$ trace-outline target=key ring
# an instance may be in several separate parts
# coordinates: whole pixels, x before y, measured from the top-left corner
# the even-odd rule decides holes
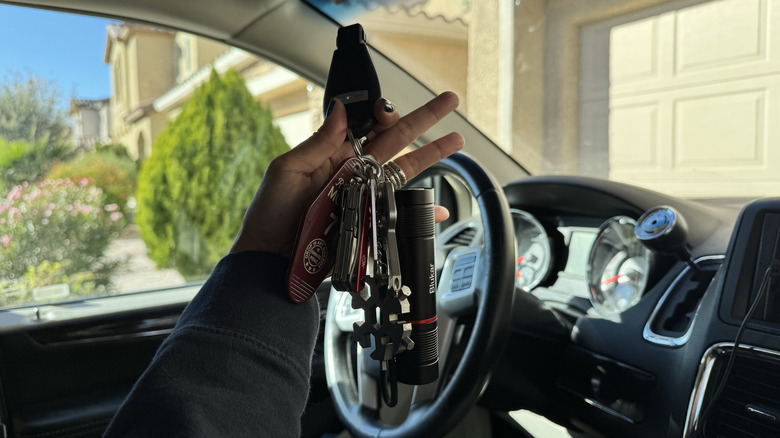
[[[383,167],[370,155],[365,155],[362,148],[362,141],[354,137],[351,128],[347,130],[348,139],[350,142],[356,157],[363,163],[364,167],[363,171],[366,172],[366,167],[371,167],[376,177],[381,180],[383,177]]]
[[[386,163],[382,166],[387,177],[387,180],[391,182],[395,189],[399,189],[405,186],[407,182],[407,178],[404,172],[395,162],[391,160]]]
[[[347,129],[347,135],[350,142],[352,146],[354,152],[357,158],[361,158],[363,155],[362,145],[360,141],[361,140],[356,139],[353,134],[351,130],[352,129]]]
[[[373,156],[369,154],[370,155],[362,155],[358,157],[364,164],[365,168],[370,168],[374,175],[378,180],[383,180],[384,176],[384,168],[376,160]]]

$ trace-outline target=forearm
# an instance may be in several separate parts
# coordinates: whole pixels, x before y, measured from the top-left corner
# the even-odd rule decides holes
[[[151,364],[135,387],[110,426],[107,436],[219,436],[232,435],[267,436],[300,436],[300,419],[308,393],[311,357],[319,323],[316,299],[298,306],[287,298],[284,282],[287,260],[277,256],[258,252],[244,252],[229,255],[218,264],[208,281],[186,309],[173,333],[163,344]]]

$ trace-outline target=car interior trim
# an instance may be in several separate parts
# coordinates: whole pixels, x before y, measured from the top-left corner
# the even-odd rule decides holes
[[[659,345],[670,347],[679,347],[686,344],[690,338],[694,326],[696,321],[696,317],[700,303],[697,306],[697,310],[687,330],[682,336],[676,337],[665,336],[654,332],[652,328],[652,324],[660,312],[664,304],[671,294],[675,292],[678,284],[690,271],[690,266],[686,265],[685,267],[666,290],[654,309],[643,330],[643,338],[647,341]],[[697,258],[693,263],[699,264],[706,261],[717,260],[722,260],[726,257],[723,255],[711,255]]]
[[[172,309],[172,313],[158,317],[134,319],[113,324],[100,323],[80,329],[63,331],[57,330],[48,330],[41,333],[36,333],[32,336],[40,343],[49,347],[88,344],[103,342],[111,342],[157,336],[163,337],[171,334],[181,312],[179,307]]]
[[[610,408],[599,402],[587,397],[582,399],[588,404],[600,410],[601,411],[621,420],[629,423],[634,425],[635,421],[634,420]]]

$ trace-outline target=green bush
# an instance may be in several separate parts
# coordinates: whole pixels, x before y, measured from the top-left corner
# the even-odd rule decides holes
[[[110,285],[110,276],[119,266],[119,262],[105,259],[104,252],[110,243],[126,225],[126,219],[115,204],[107,204],[102,190],[84,179],[77,183],[67,179],[54,180],[42,180],[32,184],[26,183],[13,187],[5,198],[0,198],[0,289],[16,288],[12,296],[24,295],[25,290],[36,286],[66,282],[76,291],[105,291]]]
[[[34,181],[44,176],[50,167],[66,156],[68,147],[58,144],[48,144],[44,142],[35,143],[23,140],[8,141],[0,137],[0,194],[6,193],[11,187],[21,184],[26,181]]]
[[[111,149],[99,148],[94,151],[85,153],[67,162],[61,162],[53,166],[47,175],[47,179],[61,179],[66,178],[76,182],[85,178],[104,191],[106,204],[117,204],[126,216],[131,212],[127,205],[128,198],[133,195],[135,191],[137,171],[135,162],[127,155],[123,156]]]
[[[95,147],[94,152],[101,154],[107,154],[112,155],[120,159],[123,159],[133,161],[132,157],[130,155],[126,146],[119,144],[110,143],[108,144],[97,144]]]
[[[177,118],[165,128],[153,143],[152,154],[141,167],[138,180],[136,222],[153,260],[161,267],[175,267],[184,275],[191,278],[207,274],[228,249],[240,227],[243,215],[268,165],[273,158],[289,149],[280,131],[273,124],[270,110],[253,99],[240,75],[231,69],[222,78],[213,71],[209,81],[196,90]]]

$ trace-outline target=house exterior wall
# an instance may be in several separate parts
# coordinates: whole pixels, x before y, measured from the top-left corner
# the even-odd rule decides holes
[[[175,61],[173,33],[135,25],[130,26],[114,25],[115,35],[110,32],[106,59],[111,64],[112,96],[110,100],[111,126],[111,138],[113,142],[124,145],[133,158],[144,157],[143,153],[139,153],[139,139],[145,139],[143,149],[150,148],[153,133],[158,131],[163,127],[154,125],[161,118],[147,118],[143,122],[145,109],[152,100],[175,83],[177,68]]]
[[[151,155],[154,141],[167,124],[177,116],[197,85],[207,79],[212,64],[216,68],[234,68],[241,72],[254,96],[270,107],[275,118],[283,118],[279,123],[290,137],[288,143],[297,144],[300,139],[308,137],[313,130],[310,120],[309,94],[318,88],[274,65],[253,56],[237,53],[228,53],[229,46],[182,32],[173,33],[135,25],[114,25],[109,31],[106,60],[111,66],[113,93],[110,106],[111,117],[116,121],[111,128],[111,139],[115,142],[125,145],[132,157],[141,161]],[[160,98],[173,92],[178,97],[162,105]],[[225,54],[235,63],[225,66],[221,65]]]

